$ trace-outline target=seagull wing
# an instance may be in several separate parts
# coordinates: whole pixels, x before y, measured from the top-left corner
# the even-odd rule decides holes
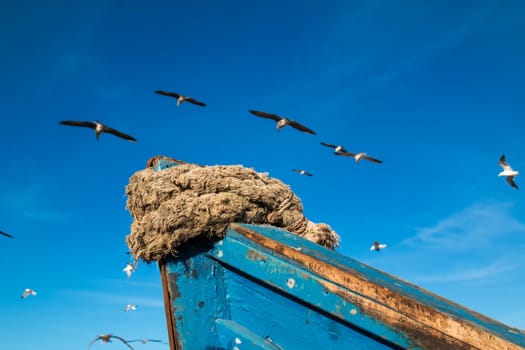
[[[321,145],[335,149],[338,147],[335,145],[322,142],[320,142]]]
[[[380,244],[379,247],[381,249],[385,249],[387,246],[387,244]]]
[[[104,127],[104,132],[106,132],[114,135],[121,138],[134,142],[138,141],[133,137],[127,134],[121,132],[115,129],[105,126]]]
[[[147,343],[148,342],[162,342],[162,340],[150,339],[134,339],[132,340],[127,340],[128,343],[137,342]]]
[[[249,110],[249,112],[256,116],[264,118],[271,119],[278,122],[278,121],[282,119],[281,117],[277,115],[259,111],[251,110]]]
[[[372,251],[376,250],[376,246],[374,245],[373,244],[370,248],[370,251]]]
[[[206,106],[206,104],[193,98],[189,97],[185,99],[187,100],[186,101],[196,105],[202,106],[202,107]]]
[[[97,340],[101,339],[101,336],[99,336],[97,337],[90,342],[87,349],[89,350],[92,346]]]
[[[88,127],[94,129],[96,128],[96,124],[94,122],[82,121],[73,121],[67,120],[65,121],[60,121],[61,126],[62,125],[75,126],[84,127]]]
[[[290,121],[289,125],[301,131],[314,135],[316,134],[314,131],[299,123],[295,121],[291,120]]]
[[[314,175],[304,170],[294,169],[291,170],[294,172],[298,172],[296,173],[302,174],[308,176],[312,176]]]
[[[1,231],[0,230],[0,234],[10,238],[13,238],[13,236],[5,232]]]
[[[370,161],[381,164],[382,163],[384,163],[380,160],[372,157],[370,157],[366,155],[364,155],[363,158]]]
[[[161,90],[156,90],[155,93],[166,96],[172,97],[178,99],[180,96],[180,94],[174,92],[170,92]]]
[[[518,189],[518,187],[516,183],[514,181],[514,176],[508,176],[507,175],[506,180],[513,188]]]
[[[512,169],[508,163],[507,164],[505,155],[503,155],[500,157],[499,164],[504,170],[505,171],[512,171]]]
[[[132,346],[130,344],[129,345],[127,341],[122,338],[118,336],[112,335],[111,337],[115,338],[119,340],[125,344],[126,346],[132,350],[134,350]]]

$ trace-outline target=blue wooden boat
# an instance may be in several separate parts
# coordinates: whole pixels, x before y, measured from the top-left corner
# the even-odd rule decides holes
[[[244,224],[231,224],[225,238],[211,245],[207,242],[192,242],[180,254],[160,263],[171,349],[411,349],[525,349],[525,335],[522,331],[509,327],[378,270],[301,238],[284,230],[269,226],[256,226]]]
[[[172,350],[226,349],[230,350],[261,349],[273,350],[286,349],[432,349],[473,349],[510,350],[525,349],[525,332],[498,322],[393,276],[273,226],[231,223],[223,239],[214,241],[199,239],[186,243],[176,255],[159,261],[170,345]],[[157,170],[174,164],[159,162]]]

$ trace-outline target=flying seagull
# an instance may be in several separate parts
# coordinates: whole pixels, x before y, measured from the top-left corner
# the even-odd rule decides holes
[[[31,295],[33,296],[37,295],[37,292],[35,290],[27,288],[27,290],[26,288],[21,296],[22,299],[24,299]]]
[[[149,342],[158,342],[158,343],[162,342],[162,340],[148,339],[134,339],[132,340],[127,340],[128,343],[137,342],[142,342],[140,343],[145,344]]]
[[[0,230],[0,235],[1,235],[5,236],[9,238],[13,238],[13,236],[5,232],[1,231]]]
[[[115,335],[109,334],[104,334],[100,335],[91,341],[88,347],[88,350],[89,350],[94,343],[99,340],[100,340],[104,343],[109,343],[111,342],[111,338],[114,338],[119,340],[124,343],[127,347],[133,350],[135,350],[128,343],[127,341],[120,337]]]
[[[292,169],[293,172],[296,172],[300,174],[301,175],[312,176],[314,175],[304,170]]]
[[[156,90],[155,93],[166,96],[172,97],[177,99],[177,106],[179,106],[184,102],[188,102],[202,107],[206,106],[206,104],[193,98],[188,96],[184,96],[174,92],[170,92],[161,90]]]
[[[368,156],[367,154],[362,152],[360,153],[354,153],[346,151],[344,152],[339,153],[339,155],[344,156],[349,156],[354,158],[357,163],[358,163],[363,159],[380,164],[383,163],[381,160]]]
[[[137,307],[135,304],[127,304],[124,310],[126,312],[130,311],[131,310],[135,311]]]
[[[288,125],[289,125],[300,131],[315,135],[316,133],[312,130],[304,126],[297,122],[287,118],[281,117],[277,115],[259,111],[249,110],[249,112],[256,116],[264,118],[271,119],[277,122],[277,131]]]
[[[136,142],[137,140],[133,137],[117,130],[109,127],[96,120],[92,122],[84,121],[61,121],[60,124],[62,125],[75,126],[84,127],[88,127],[95,130],[97,141],[99,138],[101,133],[106,132],[129,141]]]
[[[497,175],[500,176],[505,176],[507,181],[511,186],[517,190],[519,188],[518,187],[514,181],[514,177],[518,175],[520,173],[517,171],[512,169],[511,167],[506,161],[505,155],[502,155],[500,159],[499,164],[503,169],[504,170]]]
[[[345,146],[339,145],[335,145],[322,142],[320,142],[321,145],[335,149],[334,150],[334,154],[339,155],[340,155],[343,153],[348,153],[348,151],[343,147]]]
[[[128,262],[126,266],[123,270],[127,275],[129,277],[130,277],[132,273],[136,270],[136,266],[131,263]]]
[[[372,246],[371,245],[370,251],[374,251],[378,252],[382,249],[384,249],[388,246],[385,244],[381,244],[377,241],[375,241]]]

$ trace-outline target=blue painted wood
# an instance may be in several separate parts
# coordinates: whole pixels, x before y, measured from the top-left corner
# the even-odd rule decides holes
[[[157,160],[153,168],[156,171],[162,170],[172,167],[179,165],[177,163],[168,159],[167,159],[162,158]]]
[[[382,326],[383,334],[397,340],[404,347],[398,347],[394,344],[348,324],[334,317],[330,312],[360,319],[363,327],[382,327],[363,315],[352,314],[353,307],[340,298],[322,290],[322,286],[315,283],[314,277],[303,279],[307,272],[267,254],[261,252],[227,237],[208,252],[200,254],[189,254],[167,263],[175,321],[179,341],[185,349],[233,349],[235,345],[240,349],[309,349],[334,348],[365,350],[378,350],[402,348],[409,346],[408,341]],[[323,310],[312,305],[321,306],[321,301],[330,306],[330,310]],[[246,254],[251,255],[255,259],[245,259]],[[235,343],[237,337],[244,346]],[[293,289],[289,279],[294,278]],[[267,341],[266,336],[273,342]]]
[[[168,279],[170,283],[170,297],[174,321],[180,349],[358,349],[423,349],[401,329],[389,326],[350,301],[349,295],[363,297],[319,275],[279,252],[260,245],[234,229],[229,229],[225,238],[211,246],[195,242],[182,251],[182,255],[170,259],[167,264]],[[241,224],[246,228],[274,241],[296,249],[302,253],[328,263],[352,274],[360,275],[380,287],[387,287],[460,319],[468,320],[502,338],[524,347],[525,337],[522,332],[510,333],[508,327],[439,297],[407,282],[303,239],[284,230],[269,226],[257,226]]]
[[[525,334],[516,329],[512,329],[506,325],[495,321],[455,303],[440,297],[415,285],[343,255],[334,252],[282,229],[271,226],[267,226],[243,224],[239,225],[259,232],[268,238],[276,240],[286,245],[293,247],[299,247],[303,253],[313,256],[320,260],[324,261],[350,273],[360,275],[379,286],[386,287],[416,300],[423,304],[428,305],[449,315],[456,318],[466,320],[479,326],[504,339],[506,339],[525,348]],[[246,244],[252,243],[247,238],[231,229],[228,236]]]
[[[272,338],[279,339],[287,349],[300,348],[300,344],[316,344],[320,346],[340,346],[344,348],[363,349],[388,349],[392,347],[377,342],[380,339],[370,339],[372,333],[378,338],[388,339],[389,342],[403,348],[410,347],[410,341],[404,338],[402,334],[386,327],[365,314],[358,313],[359,308],[337,295],[328,292],[320,282],[317,276],[275,255],[270,251],[240,242],[231,230],[224,240],[212,250],[211,255],[226,266],[225,275],[230,297],[230,312],[234,320],[243,319],[247,328],[259,330],[263,333],[269,333],[272,329],[277,333],[280,328],[285,334],[272,335]],[[290,330],[295,328],[296,337],[290,335]],[[237,266],[242,266],[242,271],[236,271]],[[360,330],[366,330],[366,335]]]
[[[170,284],[170,297],[173,309],[173,319],[176,329],[177,336],[184,349],[201,349],[214,348],[218,346],[216,320],[223,318],[228,319],[230,314],[224,282],[224,270],[218,262],[208,258],[207,254],[199,254],[192,256],[195,252],[191,250],[190,255],[182,256],[178,259],[167,264],[167,268]]]
[[[268,336],[262,337],[246,328],[231,320],[219,319],[216,322],[219,336],[218,338],[219,348],[241,350],[239,349],[248,350],[282,350],[282,347],[278,343],[274,342],[272,338]]]

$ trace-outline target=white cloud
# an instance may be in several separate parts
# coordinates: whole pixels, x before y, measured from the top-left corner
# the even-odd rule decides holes
[[[76,299],[86,299],[92,302],[112,304],[120,305],[124,306],[129,303],[133,303],[140,307],[164,307],[164,304],[162,296],[159,291],[159,297],[148,297],[141,295],[124,295],[116,293],[103,292],[92,290],[85,290],[63,289],[58,292],[64,295]]]
[[[512,214],[513,203],[502,203],[492,202],[473,205],[445,219],[439,221],[432,227],[418,229],[416,235],[405,240],[402,244],[425,249],[457,251],[473,250],[480,247],[497,244],[506,237],[510,237],[514,235],[525,235],[525,224],[515,218]]]
[[[489,279],[495,276],[499,276],[503,273],[506,273],[519,268],[519,264],[501,260],[492,262],[488,265],[479,267],[475,267],[467,269],[463,269],[450,273],[438,274],[416,277],[412,279],[420,283],[427,282],[425,283],[457,282],[473,281],[482,280],[486,282]]]

